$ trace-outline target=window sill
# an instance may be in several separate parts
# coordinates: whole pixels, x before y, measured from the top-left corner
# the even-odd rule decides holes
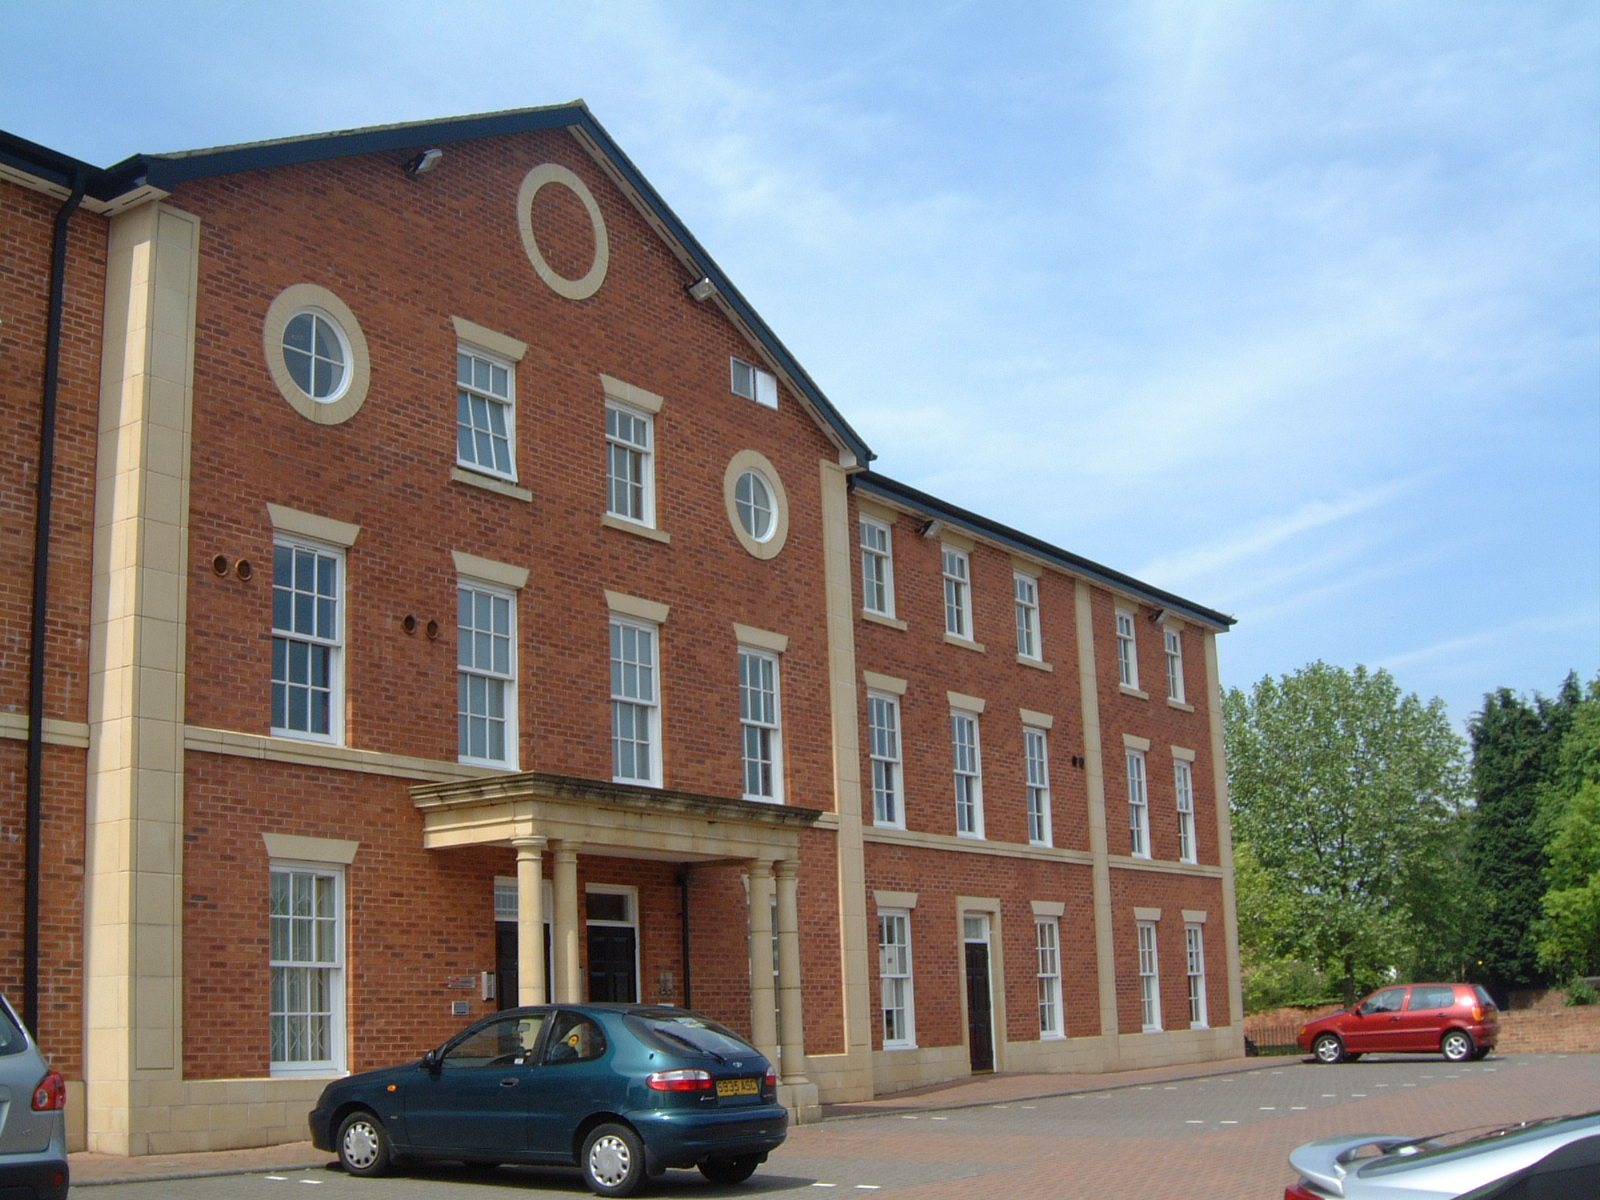
[[[902,631],[906,631],[908,626],[906,621],[868,610],[862,610],[861,616],[866,621]]]
[[[979,841],[986,840],[984,833],[980,831],[965,831],[957,830],[957,836],[968,840]]]
[[[1143,700],[1149,700],[1149,694],[1135,686],[1119,683],[1119,690],[1122,694]]]
[[[887,1052],[915,1050],[919,1047],[915,1042],[897,1042],[895,1043],[885,1043],[882,1048]]]
[[[893,823],[874,819],[873,828],[906,831],[906,826],[902,823]]]
[[[608,513],[601,516],[601,526],[665,544],[670,544],[672,538],[665,531],[621,518]]]
[[[987,651],[985,646],[970,639],[946,632],[945,631],[943,638],[945,643],[982,653]]]
[[[451,475],[452,481],[469,485],[517,500],[531,502],[533,498],[532,492],[511,482],[458,466],[452,468]]]
[[[1053,672],[1053,665],[1043,660],[1018,654],[1015,661],[1020,665],[1047,672]]]
[[[1192,713],[1195,711],[1195,707],[1189,703],[1169,697],[1166,704],[1171,708],[1185,712]]]

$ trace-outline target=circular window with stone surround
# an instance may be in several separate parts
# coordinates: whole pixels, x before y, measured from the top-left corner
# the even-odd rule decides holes
[[[295,284],[285,289],[270,303],[263,327],[263,349],[269,372],[281,395],[300,415],[320,425],[340,424],[354,416],[366,401],[370,380],[370,359],[366,340],[352,311],[333,292],[313,284]]]
[[[783,549],[789,529],[789,517],[786,493],[775,467],[764,455],[752,450],[743,450],[734,455],[725,470],[724,481],[725,506],[733,533],[745,550],[758,559],[769,560],[776,557]]]

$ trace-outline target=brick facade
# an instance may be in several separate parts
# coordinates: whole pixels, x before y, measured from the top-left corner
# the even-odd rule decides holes
[[[72,223],[47,714],[64,722],[47,754],[42,1035],[87,1102],[79,1140],[123,1154],[268,1141],[294,1125],[308,1081],[273,1061],[273,866],[339,880],[335,1069],[361,1069],[411,1057],[497,1004],[482,984],[517,966],[527,987],[546,967],[508,954],[496,887],[551,927],[551,993],[581,1000],[598,951],[589,897],[625,894],[634,958],[623,974],[638,999],[693,1004],[778,1050],[796,1109],[969,1073],[989,1040],[995,1069],[1103,1070],[1235,1053],[1241,1037],[1214,646],[1228,619],[873,474],[866,448],[580,105],[149,161],[139,180],[96,176],[101,192]],[[0,502],[5,647],[26,631],[29,519],[53,175],[36,191],[3,184],[7,457]],[[286,538],[327,544],[341,571],[332,736],[273,733],[274,547]],[[457,730],[457,586],[477,565],[513,581],[515,751],[504,769],[461,761]],[[327,295],[367,376],[350,414],[289,402],[266,328],[288,288]],[[514,473],[496,478],[457,461],[456,353],[465,329],[514,350]],[[657,634],[659,788],[613,781],[611,627],[645,613]],[[749,641],[778,662],[782,805],[744,798],[738,650]],[[654,519],[641,526],[607,516],[607,395],[651,410]],[[876,923],[883,896],[910,907],[915,1045],[884,1050]],[[867,693],[889,679],[899,702],[904,813],[885,825],[875,813]],[[982,836],[958,831],[952,779],[951,706],[977,720]],[[0,648],[6,826],[21,785],[26,665]],[[865,613],[858,524],[864,515],[893,530],[894,616]],[[780,533],[754,542],[732,520],[731,481],[752,462],[771,478]],[[1134,913],[1157,910],[1163,1033],[1142,1033]],[[1037,919],[1060,925],[1060,1031],[1041,1037]],[[1047,736],[1051,831],[1030,839],[1024,724]],[[1130,854],[1125,745],[1148,746],[1149,855]],[[173,415],[98,440],[96,392],[125,405],[144,388]],[[136,822],[128,921],[86,881],[115,875],[121,813]],[[1191,1030],[1183,927],[1203,913],[1208,1019]],[[966,554],[972,629],[946,636],[944,547]],[[1015,574],[1036,580],[1039,656],[1017,654]],[[1197,853],[1180,862],[1174,752],[1191,766]],[[1115,610],[1133,612],[1140,686],[1118,686]],[[732,391],[733,358],[776,378],[776,408]],[[1163,634],[1183,640],[1184,701],[1168,700]],[[117,633],[126,583],[135,629],[174,630],[172,646]],[[444,147],[439,168],[414,178],[399,169],[415,146]],[[19,888],[23,869],[12,839],[0,844],[0,885]],[[775,956],[762,948],[756,895],[773,898]],[[161,779],[116,771],[121,736]],[[124,666],[155,691],[96,694]],[[599,288],[573,298],[603,250],[609,255]],[[0,926],[6,962],[21,934],[9,915]],[[514,883],[543,876],[554,907]],[[992,1002],[991,1022],[974,1024],[970,995]],[[95,1054],[91,1064],[75,1016],[87,1010]],[[80,977],[110,997],[86,1010]],[[525,192],[535,167],[559,184]],[[973,991],[975,952],[991,982]]]

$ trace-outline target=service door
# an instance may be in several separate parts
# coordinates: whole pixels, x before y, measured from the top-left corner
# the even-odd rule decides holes
[[[965,966],[970,1067],[973,1072],[990,1072],[994,1070],[993,1013],[990,964],[989,921],[987,915],[967,915],[964,919],[965,943]]]
[[[617,1002],[632,1003],[637,1001],[636,954],[636,933],[631,927],[620,926],[590,925],[587,932],[589,998],[590,1002]]]

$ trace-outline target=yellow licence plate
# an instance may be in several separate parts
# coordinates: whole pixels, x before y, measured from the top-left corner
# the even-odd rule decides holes
[[[754,1095],[759,1093],[759,1081],[754,1078],[736,1078],[734,1079],[724,1079],[717,1081],[716,1090],[718,1096]]]

